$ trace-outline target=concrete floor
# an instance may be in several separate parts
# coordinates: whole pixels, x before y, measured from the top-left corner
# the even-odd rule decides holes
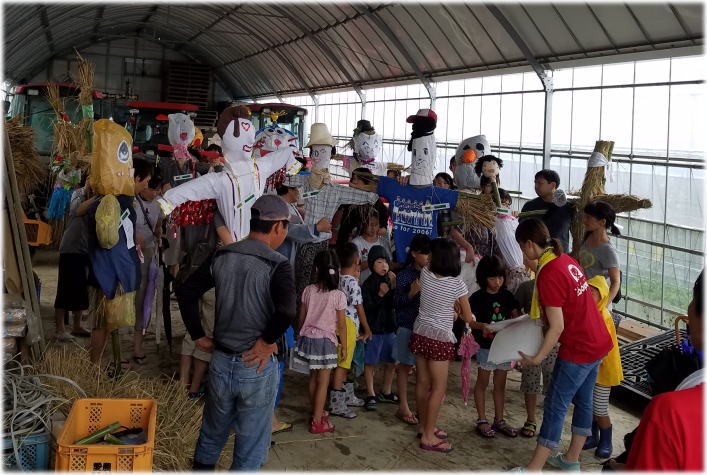
[[[360,471],[369,470],[444,471],[499,471],[523,464],[529,460],[535,447],[535,440],[522,437],[509,438],[500,434],[493,439],[483,439],[474,430],[476,415],[472,394],[468,406],[463,403],[459,374],[461,362],[451,364],[447,395],[439,416],[439,426],[449,432],[454,451],[447,455],[419,450],[415,427],[404,424],[395,417],[397,406],[390,404],[379,404],[377,412],[360,409],[358,418],[351,420],[332,418],[337,432],[324,435],[312,435],[308,431],[307,375],[286,371],[283,398],[277,413],[282,420],[294,423],[294,431],[276,435],[265,470],[283,471],[318,470]],[[178,353],[185,330],[180,318],[176,302],[172,300],[173,346],[171,355],[163,333],[158,346],[154,331],[147,331],[146,345],[147,364],[132,368],[144,374],[157,376],[177,374],[179,358]],[[53,304],[56,290],[57,252],[39,251],[33,259],[35,270],[42,282],[40,302],[45,335],[52,344],[62,344],[54,341],[54,317]],[[618,387],[613,391],[610,411],[614,428],[614,456],[623,451],[623,435],[635,428],[646,401]],[[520,371],[510,371],[508,379],[506,398],[506,418],[511,425],[521,427],[526,417],[522,395],[519,391]],[[601,471],[600,460],[595,458],[592,450],[582,453],[582,471]],[[232,438],[223,454],[219,466],[226,470],[231,463]],[[561,446],[565,448],[569,441],[570,416],[566,420]],[[131,335],[124,329],[123,350],[128,355],[131,350]],[[487,394],[488,415],[492,416],[492,400],[490,390]],[[414,401],[414,386],[409,384],[409,396]],[[475,381],[476,367],[472,360],[472,381]],[[538,410],[540,421],[543,409],[541,405]],[[81,342],[88,345],[88,338]]]

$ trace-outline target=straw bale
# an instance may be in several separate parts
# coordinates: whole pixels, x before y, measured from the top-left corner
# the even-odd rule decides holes
[[[36,366],[40,372],[69,378],[78,384],[86,393],[88,398],[121,398],[154,399],[157,403],[157,421],[153,467],[154,471],[187,471],[191,469],[192,459],[201,421],[202,407],[197,402],[187,400],[182,386],[175,378],[165,379],[144,376],[134,371],[124,371],[119,377],[112,379],[107,377],[104,370],[90,362],[88,351],[77,345],[62,345],[62,347],[49,347]],[[67,383],[57,380],[51,380],[47,382],[54,387],[57,393],[73,402],[80,396],[77,390]]]

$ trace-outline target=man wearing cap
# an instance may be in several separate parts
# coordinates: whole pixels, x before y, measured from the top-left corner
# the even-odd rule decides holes
[[[213,341],[199,333],[198,308],[183,316],[194,341],[213,345],[213,352],[208,389],[201,428],[194,456],[193,469],[214,469],[232,427],[237,436],[231,470],[256,471],[265,463],[271,440],[271,421],[279,378],[278,364],[275,356],[277,340],[295,319],[295,293],[293,271],[288,259],[275,251],[284,241],[288,233],[289,209],[284,200],[274,195],[263,195],[255,201],[251,210],[250,233],[246,239],[221,248],[215,253],[212,270],[205,266],[199,268],[201,286],[188,289],[200,295],[214,285],[216,289],[216,310]],[[190,295],[192,301],[199,303]]]

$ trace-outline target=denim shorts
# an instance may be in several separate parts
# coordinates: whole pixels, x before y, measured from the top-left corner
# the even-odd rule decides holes
[[[564,422],[570,403],[574,404],[572,420],[572,434],[591,436],[592,416],[592,397],[598,369],[601,359],[588,363],[574,363],[563,360],[558,357],[552,375],[552,382],[544,401],[544,414],[542,423],[539,433],[537,443],[553,451],[557,450],[561,437]]]
[[[396,342],[393,353],[395,360],[401,364],[413,366],[416,364],[416,359],[414,354],[410,351],[409,346],[410,338],[412,335],[412,330],[404,327],[399,327],[396,334]]]
[[[395,333],[378,334],[374,334],[371,339],[366,342],[365,347],[365,352],[364,361],[366,365],[374,365],[380,363],[395,363],[395,359],[393,354],[395,343]]]
[[[498,364],[490,363],[488,360],[490,350],[488,349],[480,348],[476,355],[476,359],[478,364],[480,368],[487,371],[491,371],[500,370],[507,371],[511,370],[511,363],[509,362]]]

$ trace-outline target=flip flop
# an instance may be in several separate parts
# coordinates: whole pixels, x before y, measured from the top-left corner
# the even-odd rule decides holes
[[[421,442],[419,446],[421,449],[431,451],[443,453],[447,453],[452,452],[453,448],[445,438],[436,444],[426,444]],[[443,444],[449,444],[449,447],[442,447]]]
[[[273,431],[272,430],[272,435],[275,435],[281,433],[288,432],[293,430],[293,424],[285,422],[281,422],[278,429]]]
[[[407,415],[403,415],[399,413],[396,413],[395,416],[400,420],[406,423],[406,424],[413,425],[419,424],[419,421],[415,415],[415,414],[411,413]]]
[[[444,431],[438,428],[436,428],[434,434],[438,439],[443,439],[443,440],[448,438],[448,434]],[[419,439],[423,438],[422,437],[422,433],[418,432],[416,437]]]

